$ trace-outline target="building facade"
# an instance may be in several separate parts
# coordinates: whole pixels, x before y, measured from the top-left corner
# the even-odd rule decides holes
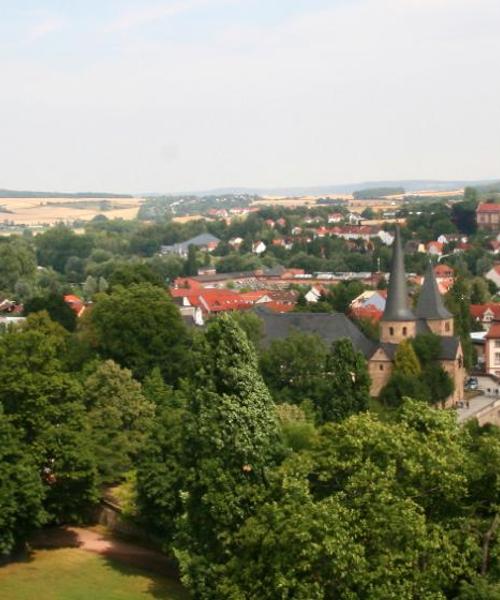
[[[381,333],[380,342],[369,359],[369,369],[372,380],[371,394],[376,397],[388,381],[393,370],[395,354],[400,343],[421,333],[434,333],[440,337],[441,344],[439,361],[444,370],[450,375],[455,385],[454,391],[446,403],[447,408],[463,400],[465,373],[462,348],[459,338],[453,335],[453,318],[450,312],[445,308],[431,263],[429,263],[415,312],[409,305],[404,259],[399,230],[397,230],[394,245],[390,279],[385,309],[381,321]]]
[[[490,203],[480,203],[476,210],[476,220],[478,229],[490,231],[500,231],[500,204]]]

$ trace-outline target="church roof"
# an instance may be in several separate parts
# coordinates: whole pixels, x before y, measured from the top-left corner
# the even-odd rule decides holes
[[[343,338],[350,339],[355,349],[363,353],[366,357],[372,356],[374,345],[343,313],[303,313],[299,312],[285,313],[273,313],[263,306],[259,306],[253,310],[263,320],[263,344],[267,345],[274,340],[286,338],[294,329],[304,333],[317,334],[329,345],[333,342]]]
[[[439,338],[440,342],[440,352],[438,360],[442,361],[445,360],[450,361],[455,360],[460,344],[460,338],[456,336],[444,336]],[[399,344],[387,343],[379,343],[372,354],[372,357],[376,350],[380,348],[383,350],[390,360],[394,360]]]
[[[408,300],[408,294],[404,262],[404,256],[402,248],[399,228],[396,228],[396,232],[393,247],[393,252],[386,307],[381,321],[410,321],[415,320],[415,316],[409,307]]]
[[[444,319],[448,319],[452,318],[452,314],[448,311],[444,305],[441,294],[440,294],[431,261],[429,262],[424,281],[416,308],[416,318],[429,320]]]

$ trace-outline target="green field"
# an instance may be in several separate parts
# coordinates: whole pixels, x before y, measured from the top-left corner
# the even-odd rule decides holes
[[[153,575],[144,571],[132,568],[87,551],[72,548],[64,549],[36,551],[31,560],[11,564],[0,568],[0,599],[5,600],[146,600],[150,599],[173,600],[184,600],[188,597],[179,584],[169,579]]]

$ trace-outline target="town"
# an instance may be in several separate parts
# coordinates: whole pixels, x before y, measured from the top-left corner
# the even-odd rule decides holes
[[[132,0],[117,2],[3,1],[0,22],[0,474],[0,600],[500,600],[500,212],[499,133],[500,3],[492,0],[423,2],[395,0]]]

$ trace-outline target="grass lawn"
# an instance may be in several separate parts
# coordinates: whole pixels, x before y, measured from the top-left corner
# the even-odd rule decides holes
[[[0,599],[5,600],[146,600],[150,599],[173,600],[186,600],[188,596],[177,582],[117,563],[97,554],[73,548],[52,550],[40,550],[35,552],[31,560],[10,564],[0,568]]]

